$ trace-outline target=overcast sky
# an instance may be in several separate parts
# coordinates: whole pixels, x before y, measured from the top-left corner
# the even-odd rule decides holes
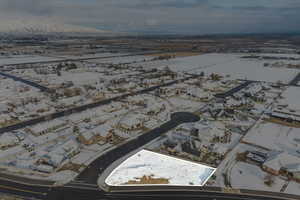
[[[206,33],[230,33],[259,32],[281,32],[300,31],[300,0],[0,0],[0,23],[4,23],[6,19],[22,20],[39,19],[47,19],[55,21],[62,21],[65,23],[115,31],[138,32],[179,33],[205,34]]]

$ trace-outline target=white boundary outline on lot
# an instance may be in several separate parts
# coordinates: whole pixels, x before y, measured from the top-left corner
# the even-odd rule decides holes
[[[209,179],[215,172],[218,169],[209,166],[194,162],[182,159],[167,155],[144,149],[141,150],[129,157],[125,160],[117,167],[113,170],[105,180],[105,184],[106,184],[110,187],[119,186],[117,187],[122,187],[141,186],[180,186],[187,187],[204,186]],[[197,165],[200,167],[208,169],[211,169],[212,171],[207,178],[204,181],[203,180],[201,185],[189,185],[171,184],[141,184],[115,185],[111,185],[107,183],[107,180],[109,180],[119,168],[131,158],[142,152],[152,152],[150,153],[155,154],[158,156],[166,158],[175,160],[181,162]]]

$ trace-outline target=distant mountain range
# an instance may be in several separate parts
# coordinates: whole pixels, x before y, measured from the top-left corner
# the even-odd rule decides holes
[[[99,30],[99,29],[80,26],[67,24],[45,20],[11,20],[3,20],[0,24],[0,33],[13,34],[31,34],[35,35],[60,34],[58,33],[65,34],[79,33],[88,34],[111,34],[111,32],[107,31]]]

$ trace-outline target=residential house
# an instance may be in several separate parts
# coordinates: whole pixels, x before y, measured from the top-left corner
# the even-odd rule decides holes
[[[8,133],[5,133],[1,135],[0,136],[0,149],[3,150],[4,150],[11,147],[15,146],[19,143],[19,139],[16,136],[11,133],[7,132]]]
[[[143,128],[144,127],[144,123],[147,121],[148,117],[142,114],[136,114],[134,115],[129,117],[121,121],[118,127],[126,132],[128,132],[138,130]]]
[[[111,126],[107,125],[108,124],[104,124],[99,126],[98,126],[95,128],[84,132],[79,135],[77,139],[78,139],[80,143],[87,145],[91,145],[97,143],[102,140],[103,142],[107,138],[109,134],[112,130]]]
[[[49,121],[39,124],[38,124],[32,127],[28,128],[26,128],[26,132],[28,132],[33,135],[36,136],[38,136],[46,134],[50,132],[55,131],[58,129],[63,127],[66,126],[67,123],[66,122],[61,120],[56,119],[54,120]]]

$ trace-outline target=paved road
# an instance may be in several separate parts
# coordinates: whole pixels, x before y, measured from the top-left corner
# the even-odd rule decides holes
[[[0,192],[5,193],[12,194],[25,197],[33,197],[39,199],[47,199],[48,194],[51,189],[50,187],[47,187],[35,185],[35,186],[18,183],[9,180],[5,180],[1,178],[0,179]]]
[[[54,185],[55,181],[43,180],[34,179],[23,177],[18,176],[9,174],[2,172],[0,172],[0,180],[14,180],[14,182],[19,183],[25,183],[29,185],[37,185],[42,186],[40,185],[46,186],[50,186]]]
[[[148,143],[156,138],[161,136],[165,133],[173,129],[179,125],[183,123],[194,122],[198,121],[201,118],[191,113],[181,112],[171,114],[171,120],[156,128],[147,132],[132,140],[123,144],[101,156],[89,165],[84,171],[76,178],[86,183],[93,184],[97,184],[97,180],[99,175],[112,163],[117,160],[121,158],[132,151]]]
[[[188,80],[189,79],[193,77],[188,77],[186,78],[185,78],[173,81],[156,86],[151,87],[134,92],[126,94],[96,102],[76,107],[44,116],[39,117],[31,120],[25,121],[12,125],[5,127],[0,128],[0,134],[7,132],[16,130],[41,123],[49,120],[50,119],[54,119],[66,116],[68,116],[74,113],[78,113],[89,109],[109,104],[114,101],[117,101],[122,100],[130,96],[133,96],[153,91],[160,88],[160,87],[164,87],[172,85],[182,81]]]
[[[149,200],[172,200],[176,199],[181,200],[283,200],[284,198],[274,196],[270,197],[266,196],[260,196],[240,194],[233,194],[218,192],[196,191],[162,191],[164,190],[156,192],[152,191],[144,192],[135,191],[131,193],[106,193],[102,191],[89,191],[78,189],[75,190],[70,188],[70,189],[62,188],[52,192],[52,196],[49,196],[49,199],[62,200],[68,200],[72,199],[77,200]]]
[[[162,188],[158,191],[142,191],[136,190],[132,192],[111,193],[107,193],[98,189],[79,188],[61,187],[56,187],[52,188],[42,187],[34,186],[36,187],[22,185],[4,181],[0,180],[0,192],[18,195],[18,196],[22,196],[27,199],[36,198],[34,199],[51,200],[123,200],[144,200],[149,199],[162,200],[160,199],[169,200],[177,199],[184,200],[252,200],[287,200],[288,198],[281,194],[266,192],[250,191],[246,194],[240,193],[235,194],[227,193],[223,193],[220,189],[215,190],[205,189],[207,188],[191,191],[169,191]],[[300,199],[296,196],[291,195],[289,198],[291,200],[295,200]]]
[[[147,52],[140,53],[128,54],[121,55],[103,56],[93,57],[79,58],[81,57],[68,59],[60,58],[62,59],[58,58],[57,60],[45,61],[43,61],[27,62],[12,64],[0,65],[0,68],[4,66],[16,66],[32,64],[48,64],[52,63],[67,62],[84,61],[88,60],[105,59],[109,58],[124,57],[143,55],[151,54],[162,53],[161,51],[151,51]]]
[[[31,189],[34,193],[27,193],[30,195],[34,195],[45,191],[41,190],[32,185],[44,185],[49,188],[54,184],[50,180],[49,182],[45,181],[31,180],[32,179],[8,175],[0,172],[0,181],[5,181],[0,183],[0,191],[9,191],[9,188],[14,188],[14,186],[17,186],[17,191],[21,190],[22,191],[29,191],[27,187],[29,183],[32,187]],[[157,86],[155,86],[138,91],[134,93],[126,94],[120,96],[94,103],[74,108],[64,111],[55,113],[50,115],[51,119],[73,114],[71,113],[81,112],[85,110],[99,106],[108,104],[112,102],[112,101],[116,101],[121,100],[129,96],[145,93],[155,90],[161,87],[168,86],[176,83],[182,81],[189,79],[190,77],[174,81]],[[2,128],[0,128],[0,135],[8,131],[11,131],[26,127],[26,126],[33,125],[43,122],[47,120],[49,116],[44,116],[39,118],[19,123],[18,124]],[[176,123],[181,123],[187,120],[193,120],[195,116],[183,113],[179,115],[176,114],[172,115],[172,123],[174,120],[175,124],[173,124],[170,122],[160,127],[160,131],[165,132],[171,128],[177,126]],[[155,130],[148,132],[145,136],[141,137],[140,136],[138,140],[143,143],[151,140],[151,138],[155,138],[157,136],[151,134],[159,133],[158,129]],[[18,183],[26,183],[24,187],[20,184],[15,185],[16,181]],[[105,159],[112,159],[108,156],[106,155]],[[120,156],[124,155],[123,152],[119,152]],[[101,166],[98,167],[95,162],[95,166],[96,166],[98,170]],[[86,179],[88,179],[92,176],[96,176],[93,174]],[[112,152],[109,156],[114,156]],[[130,150],[133,147],[129,147]],[[106,164],[110,164],[107,161]],[[10,191],[15,191],[14,189]],[[94,180],[96,180],[97,176],[96,177]],[[131,142],[128,146],[130,146]],[[186,119],[191,118],[192,119]]]
[[[231,96],[236,93],[243,89],[255,81],[247,81],[242,84],[236,87],[231,89],[228,91],[224,93],[220,93],[215,95],[215,97],[220,98],[225,98]]]
[[[289,82],[289,85],[294,86],[298,86],[298,84],[300,80],[300,73],[298,73],[294,79]]]
[[[68,184],[64,187],[52,187],[53,182],[41,181],[36,181],[24,178],[13,177],[9,176],[1,175],[0,182],[0,191],[15,194],[20,194],[24,196],[31,197],[46,199],[63,199],[67,198],[63,195],[67,195],[69,199],[74,193],[73,191],[80,192],[76,197],[72,197],[72,199],[84,199],[88,197],[91,197],[91,193],[93,193],[93,199],[99,196],[99,199],[103,199],[103,191],[100,191],[97,185],[98,174],[99,174],[114,161],[124,156],[128,153],[142,146],[165,133],[170,130],[183,123],[199,121],[199,117],[190,113],[180,112],[178,113],[173,113],[171,116],[171,120],[167,122],[159,127],[152,130],[128,142],[126,142],[111,151],[108,152],[97,159],[78,177],[80,180],[84,180],[84,183],[72,183]]]
[[[237,194],[219,193],[215,192],[197,191],[175,191],[169,192],[165,191],[162,191],[158,192],[144,192],[132,193],[110,194],[106,194],[109,200],[110,199],[119,199],[117,200],[125,199],[123,200],[136,199],[140,200],[149,199],[167,199],[169,200],[174,199],[187,200],[185,199],[194,200],[277,200],[281,199],[282,200],[282,198],[270,197],[262,196],[264,197],[257,197],[241,194]]]
[[[27,80],[24,79],[20,77],[17,77],[13,75],[2,72],[0,72],[0,76],[1,75],[5,77],[13,79],[13,80],[21,82],[28,85],[36,88],[42,90],[40,91],[44,92],[50,91],[50,89],[37,83]]]
[[[96,160],[80,175],[79,179],[86,181],[86,183],[74,183],[68,184],[62,187],[40,186],[34,184],[39,184],[39,181],[33,183],[27,182],[27,184],[23,183],[18,183],[14,181],[6,180],[2,175],[0,178],[0,192],[1,192],[19,195],[30,198],[34,198],[48,200],[70,200],[68,199],[77,200],[122,200],[120,199],[129,200],[162,199],[169,199],[204,200],[285,200],[279,196],[281,195],[276,195],[265,192],[257,192],[246,191],[252,195],[222,193],[220,189],[212,190],[215,192],[206,189],[205,187],[203,191],[183,191],[179,192],[175,191],[145,192],[137,192],[138,190],[133,193],[126,192],[120,193],[107,193],[99,189],[95,184],[98,178],[97,174],[101,173],[105,167],[109,166],[112,162],[154,139],[160,136],[164,133],[182,123],[198,121],[199,117],[190,113],[181,112],[179,113],[175,113],[171,115],[171,120],[157,128],[150,131],[127,143],[121,145],[115,149],[103,155]],[[298,200],[294,196],[292,199]],[[272,195],[272,197],[266,197]]]
[[[128,193],[116,194],[106,193],[98,189],[95,185],[99,174],[114,161],[122,157],[128,153],[158,137],[182,123],[198,121],[198,117],[190,113],[181,112],[172,114],[170,121],[157,128],[150,131],[127,143],[121,145],[114,150],[108,152],[93,162],[78,178],[85,181],[86,183],[73,182],[63,187],[51,187],[52,183],[27,180],[23,180],[16,178],[14,182],[9,179],[12,177],[7,177],[4,175],[0,175],[0,191],[2,192],[20,195],[27,197],[31,197],[48,200],[54,200],[72,199],[76,200],[113,199],[142,199],[165,199],[185,199],[226,200],[283,200],[279,197],[265,197],[263,192],[260,193],[261,196],[253,197],[245,195],[236,195],[224,193],[213,193],[205,191],[189,192],[182,192],[178,193],[174,192],[145,192],[137,194]],[[92,105],[95,106],[103,105],[115,100],[119,100],[129,96],[143,93],[151,91],[161,87],[170,85],[183,80],[178,80],[165,84],[141,90],[132,94],[127,94],[100,102]],[[76,112],[79,112],[89,108],[77,108]],[[70,115],[73,111],[65,113]],[[37,186],[40,184],[44,184],[46,186]],[[53,117],[59,117],[58,113]],[[40,123],[38,119],[34,123]],[[26,182],[26,184],[21,182]]]

